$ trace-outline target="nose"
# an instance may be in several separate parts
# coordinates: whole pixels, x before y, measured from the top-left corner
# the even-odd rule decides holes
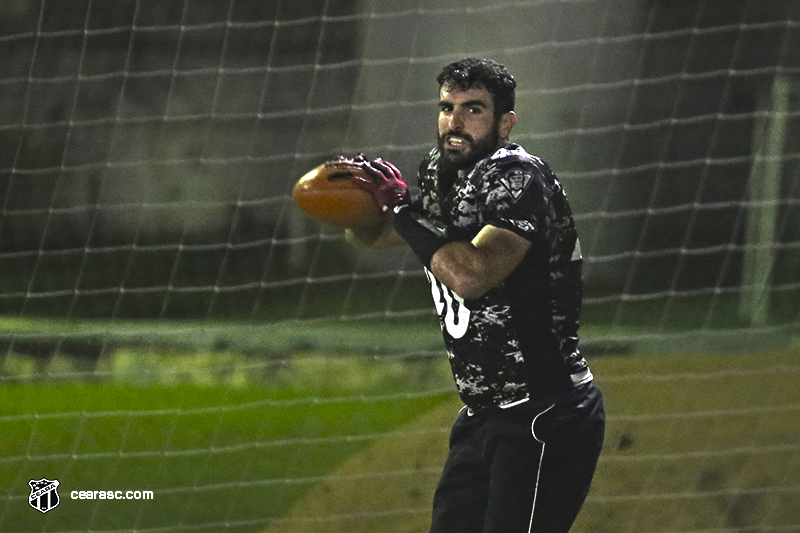
[[[457,109],[449,115],[448,120],[448,126],[451,131],[459,131],[463,130],[464,124],[463,118],[461,114]]]

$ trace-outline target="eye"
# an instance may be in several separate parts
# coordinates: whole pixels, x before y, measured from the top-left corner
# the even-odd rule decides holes
[[[451,112],[453,109],[453,105],[448,103],[440,103],[439,106],[439,110],[444,113]]]

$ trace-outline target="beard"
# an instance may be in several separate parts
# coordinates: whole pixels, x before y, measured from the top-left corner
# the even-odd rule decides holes
[[[438,147],[440,155],[440,171],[443,170],[449,173],[467,169],[473,166],[479,161],[490,155],[498,148],[500,143],[499,124],[495,123],[492,127],[491,131],[484,137],[476,140],[471,136],[466,134],[453,131],[448,131],[443,134],[438,135]],[[446,136],[454,135],[463,139],[466,143],[467,149],[462,151],[446,150],[445,145]]]

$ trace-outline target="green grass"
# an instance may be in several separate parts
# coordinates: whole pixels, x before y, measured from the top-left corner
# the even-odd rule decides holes
[[[431,350],[442,354],[440,331],[430,316],[400,320],[386,317],[377,320],[288,322],[262,326],[235,323],[0,320],[0,335],[21,339],[109,343],[94,373],[81,360],[59,355],[39,365],[16,344],[4,360],[5,384],[0,390],[0,531],[229,531],[426,532],[431,496],[445,454],[448,428],[458,407],[445,358],[405,358],[398,355]],[[755,531],[760,527],[797,528],[800,478],[800,357],[796,340],[781,352],[608,356],[592,358],[592,366],[606,395],[609,423],[606,446],[592,494],[574,532],[635,533],[694,530]],[[44,515],[28,506],[29,479],[59,479],[60,507]],[[70,500],[71,490],[153,490],[152,501]],[[78,375],[87,379],[85,383],[69,382]]]
[[[428,370],[390,363],[364,373],[364,358],[352,359],[299,356],[290,376],[275,376],[270,385],[236,388],[190,384],[133,386],[122,383],[19,384],[0,387],[0,530],[9,532],[111,530],[120,529],[257,531],[269,518],[282,516],[300,496],[343,461],[366,447],[379,436],[440,404],[449,396],[430,384],[430,375],[443,376],[430,362],[419,362]],[[60,506],[44,515],[28,506],[29,479],[59,479]],[[153,490],[153,501],[70,500],[72,490]]]
[[[606,396],[610,422],[593,495],[579,521],[580,531],[641,533],[663,531],[768,531],[772,528],[800,528],[800,447],[800,349],[770,352],[693,354],[639,358],[610,358],[597,361],[595,366]]]
[[[605,397],[608,420],[605,446],[590,495],[572,531],[576,533],[618,533],[800,531],[800,383],[800,353],[796,351],[732,355],[719,353],[670,356],[599,357],[591,363]],[[455,399],[412,422],[396,437],[384,439],[343,463],[326,482],[315,487],[294,506],[283,521],[264,529],[265,533],[301,533],[312,530],[330,533],[424,533],[428,529],[432,495],[446,454],[448,430],[460,405]]]
[[[168,347],[174,350],[230,350],[262,356],[316,348],[335,353],[392,352],[427,349],[441,349],[441,333],[434,315],[430,314],[400,318],[379,317],[355,320],[323,320],[299,321],[289,320],[270,324],[234,322],[115,320],[75,320],[12,318],[0,317],[0,336],[18,339],[49,339],[57,341],[98,342],[115,346]]]

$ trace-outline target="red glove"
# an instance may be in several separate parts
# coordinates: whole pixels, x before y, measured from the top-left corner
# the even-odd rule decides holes
[[[384,212],[388,211],[399,205],[408,205],[411,201],[409,190],[402,178],[401,172],[392,164],[379,158],[370,161],[362,153],[351,160],[340,156],[336,161],[343,161],[363,169],[370,179],[354,174],[351,178],[354,184],[371,194],[375,200],[381,207]]]

